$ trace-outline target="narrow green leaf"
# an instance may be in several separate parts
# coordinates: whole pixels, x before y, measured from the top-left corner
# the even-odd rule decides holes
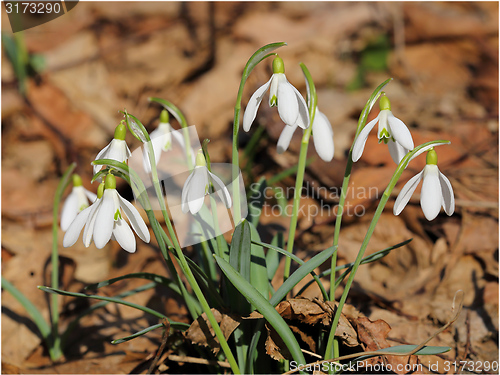
[[[257,309],[266,319],[276,331],[283,341],[289,350],[294,360],[299,364],[305,364],[306,362],[302,353],[301,349],[288,325],[274,308],[251,284],[238,274],[230,264],[216,255],[214,255],[217,262],[224,273],[233,284]]]
[[[127,125],[129,129],[129,130],[134,136],[136,138],[140,141],[144,143],[150,142],[151,140],[149,134],[143,125],[138,118],[131,114],[129,114],[126,110],[121,113],[124,113]]]
[[[118,339],[111,341],[112,344],[119,344],[133,339],[141,336],[149,332],[158,328],[160,328],[164,325],[161,323],[154,325],[146,328],[134,334]],[[188,327],[190,326],[186,324]]]
[[[9,292],[23,307],[30,316],[33,321],[36,325],[45,341],[49,340],[47,343],[50,348],[50,340],[51,330],[48,324],[43,317],[37,308],[16,288],[8,281],[1,276],[1,287],[5,290]]]
[[[332,247],[329,248],[320,252],[312,258],[307,261],[292,274],[276,291],[270,301],[273,306],[277,305],[293,288],[300,281],[309,273],[314,274],[315,279],[320,287],[324,298],[327,294],[322,284],[319,279],[314,273],[314,269],[318,267],[326,261],[336,251],[336,247]]]
[[[160,104],[172,114],[181,126],[181,127],[185,128],[189,126],[188,125],[185,117],[181,111],[180,112],[179,108],[169,101],[166,100],[161,98],[153,97],[148,98],[148,100],[152,102],[155,102]]]
[[[251,233],[249,224],[247,220],[243,219],[235,228],[231,242],[229,257],[229,264],[248,282],[250,282],[251,256]],[[229,283],[226,286],[226,300],[232,311],[244,315],[249,314],[252,309],[251,305],[239,291],[235,287],[233,284]]]
[[[275,251],[268,251],[266,254],[266,263],[268,278],[269,282],[271,282],[279,266],[280,259],[279,256],[279,252]],[[273,238],[270,245],[281,249],[284,245],[284,239],[283,232],[278,232]]]
[[[264,298],[269,299],[268,286],[267,270],[266,259],[263,247],[252,242],[251,247],[251,270],[250,281],[253,286],[259,291]],[[251,239],[260,242],[260,237],[258,232],[255,226],[251,223],[249,223],[250,228],[251,232]]]
[[[247,78],[256,65],[266,58],[271,56],[271,52],[283,46],[288,45],[284,42],[278,42],[276,43],[272,43],[267,45],[260,48],[251,56],[246,65],[244,69],[243,73],[244,81]]]
[[[247,219],[255,226],[257,226],[261,215],[263,206],[265,202],[265,193],[268,186],[265,178],[263,177],[256,184],[252,184],[250,190],[249,197],[248,210],[248,214]]]
[[[38,286],[38,289],[50,293],[54,293],[67,296],[77,297],[88,298],[106,301],[115,303],[120,304],[131,307],[144,312],[148,313],[161,319],[166,318],[168,319],[172,327],[178,329],[185,329],[185,323],[179,323],[172,321],[162,314],[154,310],[147,307],[143,306],[114,297],[108,297],[96,295],[88,295],[81,293],[69,292],[48,287],[44,286]]]
[[[412,355],[435,355],[444,353],[450,351],[451,349],[450,347],[442,346],[424,346],[419,350]],[[377,350],[377,352],[381,353],[388,352],[396,352],[401,354],[409,352],[415,349],[418,345],[401,345]]]
[[[356,139],[361,131],[365,125],[368,117],[368,115],[381,94],[382,90],[384,89],[387,84],[393,80],[393,78],[389,78],[378,86],[374,91],[368,100],[363,109],[361,113],[358,121],[358,125],[356,131],[355,138],[351,147],[351,150],[354,144]]]
[[[154,281],[157,284],[161,284],[168,288],[177,294],[182,297],[186,297],[190,300],[186,303],[198,304],[199,306],[199,302],[190,294],[183,296],[180,289],[178,285],[171,280],[163,276],[155,274],[143,272],[138,273],[134,273],[128,274],[122,276],[107,280],[97,283],[88,285],[84,288],[87,290],[95,290],[102,287],[111,285],[119,281],[129,279],[142,279]]]
[[[389,254],[392,250],[396,249],[405,245],[412,241],[412,239],[409,239],[385,249],[380,250],[363,258],[360,264],[367,264],[378,260],[384,257]],[[352,269],[354,262],[338,266],[335,268],[336,272],[347,268],[349,269],[337,278],[336,282],[336,286],[340,285],[340,284],[345,278]],[[303,293],[315,280],[309,280],[301,289],[297,294],[299,295]],[[331,269],[327,269],[318,275],[321,278],[327,276],[331,274]]]

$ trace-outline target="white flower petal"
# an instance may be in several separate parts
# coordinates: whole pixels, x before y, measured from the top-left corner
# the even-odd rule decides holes
[[[172,134],[174,139],[178,142],[183,149],[185,148],[184,137],[182,133],[182,130],[172,130]]]
[[[327,117],[323,113],[316,109],[316,112],[313,124],[313,141],[316,151],[322,160],[328,162],[332,160],[334,155],[334,151],[333,132],[331,125]]]
[[[66,231],[72,222],[75,218],[79,211],[78,205],[79,201],[78,197],[74,189],[68,196],[63,206],[61,214],[61,230]]]
[[[295,94],[294,87],[288,82],[283,74],[279,79],[277,99],[278,99],[278,111],[279,115],[283,122],[287,125],[295,125],[297,121],[299,114],[299,107],[297,95]]]
[[[389,111],[388,115],[387,120],[389,124],[389,129],[391,134],[397,142],[405,148],[412,151],[414,147],[414,143],[410,132],[406,125],[401,120],[397,118]]]
[[[262,101],[263,97],[269,86],[273,77],[269,81],[256,90],[250,99],[245,110],[243,118],[243,128],[245,132],[248,132],[256,116],[259,107]]]
[[[439,179],[438,169],[436,165],[425,165],[423,172],[423,182],[421,192],[421,197],[420,201],[422,209],[427,220],[431,221],[438,215],[441,208],[443,198],[442,197],[441,187]]]
[[[358,136],[354,144],[352,152],[352,158],[353,162],[357,162],[361,156],[363,152],[368,136],[370,132],[378,121],[378,115],[376,118],[371,121],[367,124],[365,126],[361,131]]]
[[[277,143],[277,152],[280,154],[286,151],[288,148],[294,133],[297,128],[297,125],[290,126],[286,125],[285,126],[281,133]]]
[[[191,180],[187,188],[187,192],[186,201],[188,209],[192,214],[196,214],[200,210],[203,205],[206,192],[206,188],[208,183],[208,169],[205,167],[196,167],[193,171]]]
[[[423,171],[421,171],[407,182],[401,190],[394,204],[393,211],[394,215],[399,215],[406,206],[411,197],[422,178]]]
[[[110,143],[100,151],[97,155],[95,159],[96,160],[107,159],[106,154],[107,156],[107,152],[111,145],[111,143]],[[101,165],[93,165],[93,169],[94,173],[95,174],[101,170],[103,166]]]
[[[297,125],[303,129],[305,129],[309,127],[309,121],[310,123],[309,115],[309,111],[306,103],[305,100],[298,90],[292,85],[290,84],[294,91],[297,98],[297,100],[299,112],[297,119],[296,124]]]
[[[93,233],[93,239],[96,247],[100,249],[104,247],[110,240],[114,225],[114,217],[115,213],[118,208],[115,203],[113,195],[117,193],[115,189],[105,189],[104,192],[99,210],[96,216]]]
[[[69,226],[67,230],[63,239],[63,246],[68,247],[72,246],[78,239],[81,231],[87,220],[92,209],[92,206],[80,212],[75,218]]]
[[[226,208],[230,208],[232,204],[232,200],[229,192],[227,188],[220,178],[214,174],[209,171],[208,171],[211,181],[213,184],[219,197],[224,204]]]
[[[191,182],[189,182],[193,179],[194,173],[190,173],[183,186],[181,196],[181,208],[183,213],[187,213],[189,211],[189,207],[187,203],[187,198],[189,189]]]
[[[123,249],[130,253],[134,253],[136,250],[136,241],[132,231],[128,225],[123,219],[118,219],[114,224],[113,233],[114,239],[118,242]]]
[[[399,163],[402,159],[408,152],[408,150],[402,146],[397,142],[395,142],[391,139],[390,139],[387,144],[389,149],[390,154],[393,160],[396,164],[400,164]]]
[[[97,195],[92,192],[88,191],[89,190],[84,189],[85,194],[91,203],[94,203],[97,198]]]
[[[85,225],[85,228],[83,232],[83,242],[85,246],[85,247],[89,247],[92,241],[93,234],[95,222],[99,208],[102,202],[102,199],[98,199],[90,208],[91,208],[89,216]]]
[[[116,161],[123,162],[129,158],[131,154],[125,141],[117,139],[112,139],[111,144],[107,154],[107,159],[118,160]]]
[[[454,195],[452,186],[448,178],[442,173],[438,170],[441,188],[443,199],[443,206],[445,211],[448,216],[450,216],[454,213],[455,205]]]
[[[129,202],[125,199],[118,193],[117,193],[120,203],[120,205],[128,219],[132,227],[137,234],[144,242],[149,243],[150,239],[150,234],[148,229],[140,214],[136,208]]]

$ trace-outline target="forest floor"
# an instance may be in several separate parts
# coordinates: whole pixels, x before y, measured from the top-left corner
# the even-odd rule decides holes
[[[52,244],[52,205],[57,183],[68,166],[74,161],[87,189],[93,190],[91,160],[110,140],[124,108],[140,119],[150,132],[156,127],[160,108],[146,100],[153,95],[176,103],[202,139],[210,138],[209,151],[213,163],[230,163],[234,104],[244,64],[256,49],[270,42],[284,41],[289,44],[278,51],[285,62],[287,79],[305,94],[305,83],[298,63],[306,63],[316,84],[319,108],[329,119],[334,129],[335,157],[331,163],[322,162],[310,146],[311,163],[305,177],[304,211],[310,213],[299,218],[295,250],[304,261],[332,244],[335,217],[328,208],[336,205],[346,162],[360,112],[374,88],[391,76],[394,80],[385,88],[394,114],[410,127],[416,145],[435,139],[450,139],[451,145],[437,148],[440,170],[450,179],[456,197],[456,211],[450,218],[442,212],[432,223],[425,220],[419,204],[419,189],[400,216],[392,215],[393,202],[405,182],[424,167],[424,157],[417,158],[404,172],[380,220],[366,254],[412,239],[410,243],[377,262],[363,267],[357,276],[348,301],[351,316],[366,316],[365,327],[378,341],[392,345],[420,343],[448,322],[455,292],[464,291],[464,307],[456,322],[429,343],[453,349],[430,360],[422,356],[420,373],[457,373],[452,361],[475,361],[469,373],[496,373],[485,366],[498,360],[498,2],[352,2],[215,2],[80,2],[68,14],[23,33],[27,51],[44,59],[43,71],[26,79],[26,96],[20,95],[15,72],[4,51],[2,60],[2,274],[49,319],[48,295],[36,287],[50,284],[50,260]],[[2,294],[2,373],[145,373],[161,342],[160,330],[116,346],[109,343],[159,322],[138,310],[110,304],[81,319],[71,338],[63,362],[52,364],[40,335],[22,306],[3,289]],[[149,272],[169,276],[155,241],[139,243],[136,254],[125,253],[114,240],[102,250],[84,247],[80,240],[72,248],[63,248],[60,230],[61,289],[81,293],[86,285],[133,272]],[[338,264],[353,262],[380,197],[396,167],[385,146],[379,144],[373,131],[361,159],[353,168],[347,212],[339,241]],[[283,125],[276,110],[267,106],[265,97],[250,135],[241,131],[240,145],[246,146],[260,123],[263,136],[249,157],[241,153],[243,174],[247,187],[264,175],[267,179],[297,164],[301,133],[297,131],[286,154],[277,154],[276,143]],[[161,287],[128,297],[130,301],[159,310],[175,320],[190,323],[185,305]],[[193,357],[171,346],[166,350],[157,372],[206,372],[204,365],[189,363]],[[259,231],[266,241],[279,230],[286,234],[291,217],[275,215],[265,211]],[[244,90],[243,103],[270,77],[270,60],[254,69]],[[94,301],[63,297],[61,328]],[[128,280],[98,291],[111,297],[146,283],[142,280]],[[294,177],[287,177],[275,185],[287,192],[294,186]],[[2,33],[10,35],[8,16],[2,11]],[[303,293],[309,299],[321,296],[313,286]],[[141,146],[130,136],[130,149]],[[371,112],[369,121],[378,114],[378,104]],[[121,184],[118,191],[127,194],[128,185]],[[359,319],[358,334],[364,348],[371,346],[361,339]],[[276,283],[283,276],[281,267],[275,277]],[[294,194],[283,197],[289,205]]]

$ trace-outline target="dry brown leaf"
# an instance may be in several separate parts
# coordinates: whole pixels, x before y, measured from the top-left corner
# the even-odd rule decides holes
[[[208,319],[204,312],[197,320],[193,322],[188,330],[184,332],[184,336],[188,339],[197,344],[209,347],[216,353],[220,350],[220,344]],[[224,335],[227,340],[232,333],[239,325],[241,320],[240,319],[230,315],[224,314],[217,310],[212,308],[211,310]]]

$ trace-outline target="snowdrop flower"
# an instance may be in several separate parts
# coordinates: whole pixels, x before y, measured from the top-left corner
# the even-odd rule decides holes
[[[201,149],[200,149],[196,157],[196,164],[194,169],[187,179],[182,189],[181,202],[182,203],[181,208],[183,213],[187,213],[189,211],[193,214],[199,213],[204,203],[204,198],[209,192],[210,183],[212,183],[221,200],[227,208],[230,208],[232,204],[232,200],[228,190],[220,178],[209,171],[207,167],[205,158]]]
[[[316,107],[316,111],[312,127],[312,132],[313,140],[316,151],[322,160],[328,162],[333,159],[334,151],[333,132],[332,127],[327,117]],[[285,126],[278,140],[277,149],[278,153],[283,153],[288,148],[294,132],[297,128],[297,126]]]
[[[403,122],[392,114],[390,102],[384,93],[380,100],[380,112],[378,116],[364,127],[359,134],[354,144],[352,154],[352,159],[354,162],[358,161],[362,154],[369,134],[377,122],[379,123],[378,130],[378,135],[379,143],[383,142],[388,145],[390,154],[397,165],[409,150],[413,150],[414,146],[413,140],[410,132]]]
[[[136,250],[136,241],[132,231],[122,215],[122,210],[128,218],[133,229],[142,240],[147,243],[150,241],[150,234],[147,227],[136,208],[129,202],[119,195],[116,189],[116,179],[111,173],[106,176],[105,182],[101,183],[98,189],[97,200],[89,207],[79,213],[68,229],[63,240],[63,247],[71,247],[78,239],[80,233],[84,227],[83,236],[83,243],[87,248],[93,240],[97,248],[101,249],[108,243],[110,239],[116,240],[124,250],[133,254]]]
[[[108,159],[116,160],[120,162],[126,161],[131,155],[131,153],[125,141],[126,129],[126,125],[121,122],[116,128],[114,134],[114,139],[103,149],[99,152],[95,159],[95,160]],[[101,165],[93,165],[94,175],[101,170],[103,166]]]
[[[453,214],[455,206],[454,195],[450,181],[440,172],[437,166],[437,155],[435,150],[431,149],[427,152],[426,165],[422,171],[408,181],[402,189],[395,202],[393,211],[395,215],[399,215],[406,205],[421,180],[423,181],[421,191],[420,203],[424,214],[427,220],[432,221],[439,213],[442,206],[449,217]]]
[[[175,140],[184,150],[185,146],[184,139],[181,133],[173,129],[169,122],[169,116],[167,110],[163,109],[160,115],[160,122],[157,128],[149,134],[150,136],[154,153],[156,166],[158,165],[162,151],[166,152],[172,149],[172,141]],[[144,147],[144,155],[143,160],[144,168],[147,173],[151,172],[149,160],[146,147]],[[193,155],[192,150],[189,154]]]
[[[306,103],[304,99],[296,88],[288,82],[284,73],[284,64],[282,59],[278,56],[273,59],[273,74],[269,81],[255,91],[251,97],[246,108],[243,119],[243,127],[244,131],[248,132],[256,116],[257,111],[265,93],[270,87],[269,102],[270,107],[277,106],[279,115],[283,122],[289,126],[298,126],[304,129],[309,126],[309,117]]]
[[[83,187],[82,180],[80,176],[74,173],[72,180],[73,180],[73,188],[71,192],[66,199],[62,209],[61,218],[61,230],[66,231],[79,212],[83,211],[83,210],[89,206],[89,200],[92,204],[96,199],[97,195],[87,190]]]

